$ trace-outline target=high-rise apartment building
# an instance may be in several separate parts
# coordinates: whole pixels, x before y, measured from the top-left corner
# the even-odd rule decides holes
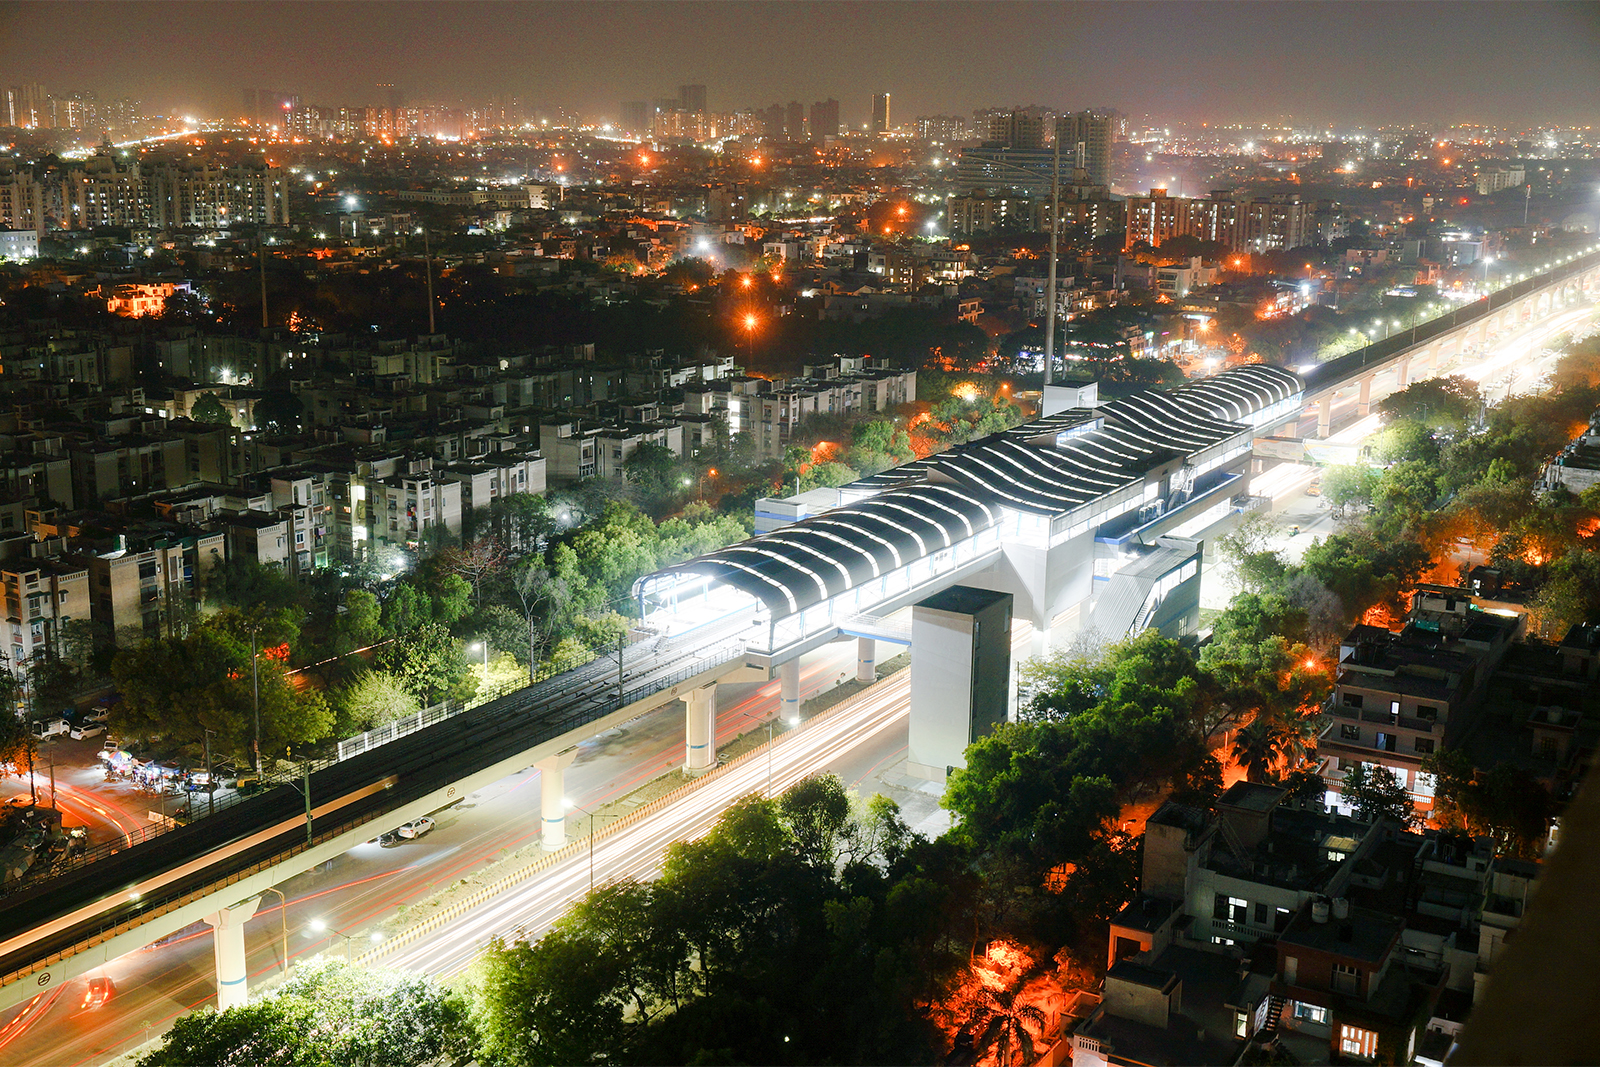
[[[1113,119],[1108,115],[1086,111],[1057,116],[1055,126],[1056,136],[1059,141],[1064,166],[1082,166],[1092,184],[1109,186],[1111,151],[1113,136]]]
[[[1025,111],[1010,111],[992,115],[989,120],[985,143],[1013,149],[1035,150],[1045,148],[1045,121],[1043,116]]]
[[[918,116],[914,121],[917,138],[921,140],[945,144],[959,143],[971,139],[968,125],[962,117],[950,115]]]
[[[706,100],[706,86],[702,84],[698,85],[686,85],[679,86],[679,107],[685,111],[703,113],[707,111]]]
[[[1292,195],[1250,200],[1238,199],[1228,190],[1213,191],[1207,199],[1172,198],[1164,189],[1152,189],[1147,195],[1126,198],[1126,248],[1141,243],[1157,246],[1175,236],[1186,235],[1217,242],[1231,250],[1267,251],[1284,250],[1308,244],[1316,237],[1313,206]]]
[[[622,102],[619,125],[624,132],[640,135],[649,132],[651,111],[648,102],[640,100]]]
[[[890,93],[882,93],[874,95],[872,102],[872,108],[871,131],[874,136],[881,136],[887,133],[890,128]]]
[[[819,142],[830,136],[837,137],[840,129],[839,110],[839,101],[831,98],[825,101],[813,102],[810,111],[810,134],[812,139]]]
[[[42,85],[34,82],[11,86],[6,93],[6,117],[9,125],[24,128],[51,128],[54,124],[50,98]]]
[[[782,104],[775,104],[760,113],[762,120],[763,136],[766,140],[775,141],[782,141],[785,135],[786,111]]]
[[[255,162],[223,167],[195,159],[120,161],[106,149],[85,160],[39,169],[0,161],[0,229],[83,229],[101,226],[176,228],[181,227],[225,227],[233,223],[280,225],[288,223],[287,189],[283,170]]]
[[[797,101],[790,101],[785,110],[784,131],[786,140],[798,143],[807,140],[805,125],[805,107]]]

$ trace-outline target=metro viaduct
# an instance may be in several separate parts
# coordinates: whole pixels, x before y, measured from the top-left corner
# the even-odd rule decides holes
[[[1424,368],[1417,378],[1431,378],[1505,331],[1530,322],[1574,301],[1600,299],[1600,245],[1556,260],[1544,272],[1515,283],[1488,296],[1304,372],[1305,402],[1317,410],[1317,436],[1329,436],[1335,398],[1355,391],[1359,416],[1370,414],[1375,376],[1393,369],[1397,388],[1405,388],[1412,379],[1414,367]]]

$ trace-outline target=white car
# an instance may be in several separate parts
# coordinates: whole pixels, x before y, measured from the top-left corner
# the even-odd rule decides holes
[[[41,720],[33,723],[33,733],[36,738],[44,739],[61,734],[69,733],[73,727],[63,718],[58,718],[48,721]]]
[[[93,737],[105,733],[105,726],[100,723],[90,723],[86,722],[72,728],[70,734],[73,740],[79,740]]]
[[[401,838],[414,839],[425,835],[433,830],[436,824],[430,817],[423,816],[398,828],[398,833]]]

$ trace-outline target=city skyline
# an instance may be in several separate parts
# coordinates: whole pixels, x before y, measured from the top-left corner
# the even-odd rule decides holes
[[[709,110],[723,112],[794,100],[840,99],[842,121],[857,129],[869,122],[873,95],[891,93],[894,125],[924,115],[1027,102],[1072,108],[1107,106],[1172,122],[1281,122],[1341,126],[1412,122],[1492,124],[1588,123],[1600,99],[1600,7],[1592,4],[1244,4],[984,5],[978,8],[887,3],[864,5],[670,3],[560,4],[104,4],[71,9],[16,2],[0,6],[0,26],[13,46],[10,79],[139,98],[155,109],[230,117],[244,90],[271,87],[316,103],[382,104],[389,85],[406,99],[450,103],[513,94],[531,108],[561,108],[616,121],[622,101],[669,96],[682,84],[704,84]],[[705,46],[708,31],[731,45]]]

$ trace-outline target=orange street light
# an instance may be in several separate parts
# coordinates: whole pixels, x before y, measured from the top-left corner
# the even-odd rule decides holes
[[[753,362],[753,345],[754,333],[759,322],[758,317],[752,313],[746,313],[743,318],[743,322],[747,335],[747,362]]]
[[[747,289],[751,287],[753,283],[753,281],[751,277],[747,275],[741,279],[741,286]]]

